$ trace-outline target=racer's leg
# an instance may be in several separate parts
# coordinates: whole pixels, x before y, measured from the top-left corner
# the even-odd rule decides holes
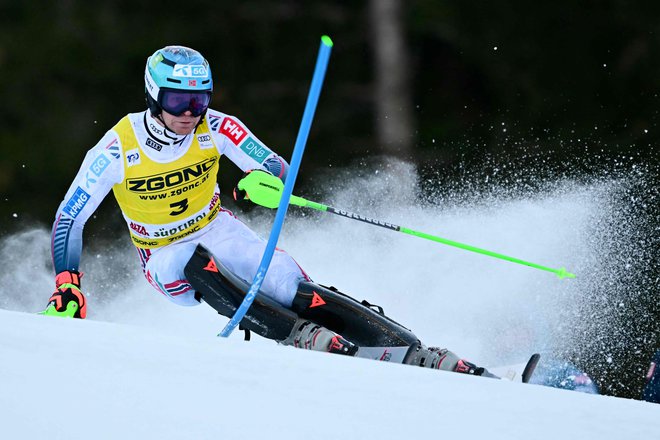
[[[266,295],[260,292],[254,300],[246,315],[241,321],[241,326],[266,338],[274,340],[284,345],[289,345],[304,349],[349,355],[354,355],[357,350],[356,346],[329,329],[305,319],[301,319],[297,314]],[[197,292],[199,299],[207,303],[222,315],[232,317],[249,289],[249,284],[230,271],[218,257],[212,254],[201,245],[196,250],[184,270],[186,276]]]
[[[296,296],[291,307],[299,316],[324,325],[331,330],[338,332],[360,347],[357,355],[374,359],[385,360],[435,369],[493,377],[487,370],[465,360],[448,350],[435,347],[425,347],[411,331],[384,315],[382,308],[372,305],[365,301],[359,302],[353,298],[340,292],[333,288],[327,288],[311,282],[301,282]]]
[[[242,279],[251,281],[256,272],[265,248],[266,242],[225,209],[221,210],[216,218],[202,232],[150,252],[147,258],[140,254],[143,261],[145,275],[150,284],[158,291],[177,304],[187,306],[199,304],[193,288],[186,279],[184,269],[194,252],[197,244],[202,244],[231,271]],[[267,274],[262,285],[262,292],[284,306],[289,307],[294,296],[299,282],[307,278],[303,271],[287,253],[277,250],[274,255]]]
[[[266,241],[249,228],[229,211],[223,209],[209,226],[210,230],[195,241],[203,245],[207,250],[224,264],[231,272],[247,282],[251,283],[259,267],[266,245]],[[261,292],[288,308],[296,293],[299,282],[308,278],[292,257],[282,250],[276,250],[274,254],[267,273],[261,287]]]
[[[195,291],[185,277],[183,269],[196,247],[195,243],[182,241],[174,243],[149,253],[148,259],[145,263],[143,269],[148,282],[159,292],[177,305],[186,306],[192,306],[201,304],[195,297]]]

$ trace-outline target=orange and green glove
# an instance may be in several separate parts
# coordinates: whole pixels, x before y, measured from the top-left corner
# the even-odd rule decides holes
[[[45,310],[39,313],[47,316],[68,317],[83,319],[86,317],[86,299],[80,289],[80,280],[83,274],[76,271],[67,271],[60,272],[55,278],[56,290],[51,296]]]

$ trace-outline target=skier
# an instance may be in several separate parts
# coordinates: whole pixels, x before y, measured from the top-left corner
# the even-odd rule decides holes
[[[130,237],[137,251],[144,275],[155,290],[178,305],[191,306],[206,302],[225,316],[231,317],[246,290],[246,282],[255,275],[266,242],[221,205],[217,179],[220,155],[225,155],[245,172],[267,172],[285,181],[288,167],[285,160],[272,151],[237,118],[208,108],[213,93],[213,82],[209,63],[198,51],[181,46],[168,46],[155,52],[147,59],[144,75],[147,111],[125,115],[87,154],[80,169],[58,209],[52,230],[52,251],[56,287],[42,315],[86,318],[87,302],[81,290],[80,258],[84,225],[108,193],[112,190],[128,226]],[[488,372],[444,349],[426,347],[411,332],[365,302],[361,303],[332,289],[315,284],[286,252],[278,250],[275,254],[257,299],[241,323],[243,327],[284,344],[312,350],[374,358],[470,374],[491,376]],[[237,201],[245,196],[240,190],[233,190]]]

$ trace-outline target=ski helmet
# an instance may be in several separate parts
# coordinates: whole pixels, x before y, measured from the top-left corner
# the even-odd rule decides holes
[[[145,91],[147,103],[152,116],[160,115],[163,109],[169,113],[177,116],[188,110],[195,116],[204,115],[209,105],[213,88],[213,83],[209,63],[198,51],[182,46],[167,46],[158,50],[147,59],[145,70]]]

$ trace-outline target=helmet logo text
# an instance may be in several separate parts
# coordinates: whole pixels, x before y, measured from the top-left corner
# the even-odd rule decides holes
[[[208,76],[206,67],[203,65],[191,65],[175,64],[173,71],[173,76],[177,77],[205,78],[204,77]]]

